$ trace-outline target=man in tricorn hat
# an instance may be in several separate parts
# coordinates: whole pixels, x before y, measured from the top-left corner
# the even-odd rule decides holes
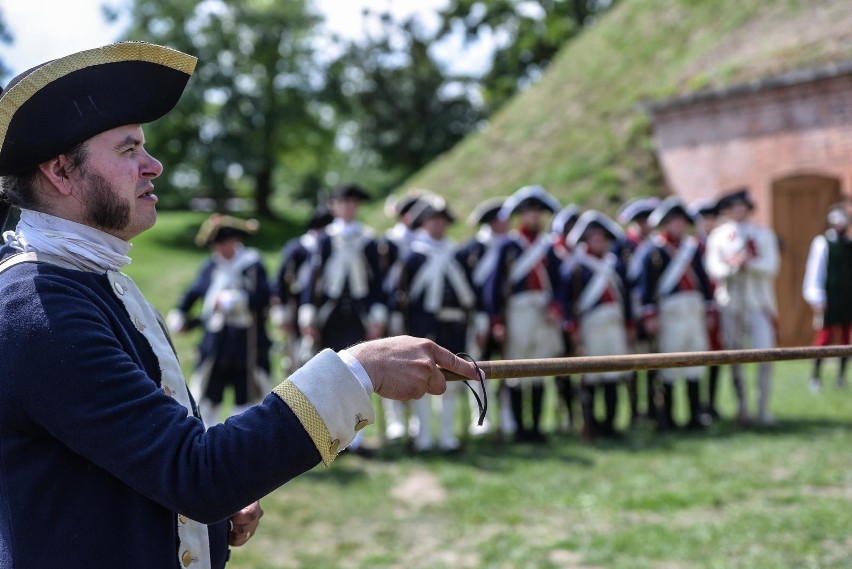
[[[639,283],[641,306],[640,310],[646,331],[657,338],[659,351],[663,353],[701,351],[708,350],[707,313],[714,313],[710,283],[703,264],[703,253],[698,239],[688,232],[689,226],[695,222],[683,203],[677,196],[669,196],[649,216],[649,225],[655,229],[651,238],[652,248],[645,257]],[[658,372],[662,397],[655,398],[658,428],[665,430],[676,426],[673,415],[674,385],[677,379],[686,377],[689,412],[688,428],[702,428],[708,422],[703,418],[700,392],[701,366],[679,369],[663,369]]]
[[[574,262],[561,266],[559,299],[563,308],[565,329],[572,337],[571,346],[579,356],[627,355],[630,351],[632,320],[631,299],[626,281],[626,270],[623,259],[611,250],[613,243],[624,237],[619,225],[602,213],[595,210],[588,210],[581,215],[566,238],[567,243],[575,250]],[[588,441],[599,435],[614,437],[618,436],[615,426],[618,404],[618,384],[626,378],[627,372],[585,373],[580,382],[581,408],[583,417],[582,438]],[[596,400],[602,391],[604,401],[605,413],[603,420],[596,418]]]
[[[234,390],[234,404],[230,414],[240,414],[251,404],[259,402],[269,389],[269,351],[271,343],[266,331],[266,320],[270,296],[266,272],[260,252],[256,249],[244,246],[244,240],[259,229],[257,220],[245,220],[215,213],[202,224],[195,241],[197,246],[209,248],[211,255],[202,265],[196,277],[166,319],[172,333],[186,333],[198,324],[204,329],[198,348],[198,359],[190,382],[193,398],[197,401],[201,417],[208,428],[220,422],[220,408],[226,386]],[[192,317],[198,311],[199,318]],[[194,309],[200,303],[200,310]]]
[[[165,47],[131,41],[73,54],[33,68],[11,82],[0,99],[0,198],[21,209],[21,220],[0,250],[0,457],[0,567],[97,567],[109,563],[141,568],[223,568],[231,546],[244,545],[257,527],[261,511],[257,499],[321,462],[328,465],[362,428],[374,421],[370,393],[405,399],[445,390],[441,366],[475,379],[475,367],[425,339],[397,338],[361,344],[343,351],[324,351],[247,411],[205,431],[160,317],[121,269],[129,263],[130,240],[154,225],[156,218],[154,183],[164,168],[146,149],[142,125],[163,116],[176,104],[195,66],[196,58]],[[91,532],[83,528],[97,519]]]
[[[411,243],[409,254],[401,261],[401,269],[391,287],[393,294],[390,308],[399,315],[406,333],[431,339],[454,353],[463,352],[466,347],[468,326],[477,303],[469,273],[461,263],[455,243],[445,235],[456,217],[444,199],[436,194],[422,197],[411,210],[413,225],[418,228],[419,237]],[[415,452],[425,452],[433,449],[432,409],[434,402],[440,401],[440,427],[438,447],[443,453],[459,450],[460,442],[455,433],[458,398],[464,384],[457,382],[438,398],[425,397],[411,404],[418,419],[419,427],[413,442]]]
[[[324,205],[314,209],[305,227],[305,233],[286,242],[282,249],[280,265],[271,287],[271,297],[270,319],[275,326],[281,330],[284,347],[284,368],[287,373],[292,373],[315,355],[317,351],[312,338],[302,337],[296,321],[303,291],[310,281],[311,261],[316,252],[319,239],[324,235],[326,226],[335,219]]]
[[[498,214],[501,219],[508,220],[516,216],[520,221],[518,227],[499,249],[494,269],[485,286],[485,308],[493,323],[497,339],[503,342],[503,355],[508,359],[554,357],[562,352],[561,316],[559,304],[554,294],[557,286],[560,260],[556,257],[551,236],[545,229],[544,216],[558,212],[561,208],[560,203],[541,186],[531,185],[520,188],[505,201]],[[517,440],[538,443],[547,440],[541,428],[544,399],[545,377],[536,377],[522,383],[516,378],[506,380],[513,417],[517,427]],[[524,399],[530,398],[532,416],[526,420]]]
[[[776,346],[775,321],[777,314],[774,281],[779,269],[780,261],[777,238],[771,229],[752,222],[750,218],[755,206],[747,190],[739,189],[722,196],[718,203],[719,213],[726,220],[715,228],[708,238],[705,262],[708,273],[717,283],[714,295],[720,311],[725,348],[742,350],[748,341],[752,349],[768,349]],[[768,409],[772,377],[772,363],[758,363],[758,400],[756,421],[764,425],[771,425],[776,421]],[[750,421],[741,364],[734,364],[732,368],[738,404],[738,421],[745,422]]]

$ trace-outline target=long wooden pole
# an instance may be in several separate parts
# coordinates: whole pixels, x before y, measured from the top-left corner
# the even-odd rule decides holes
[[[497,379],[567,375],[684,367],[703,366],[841,357],[852,357],[852,344],[841,346],[775,348],[771,349],[727,350],[716,351],[640,354],[614,356],[576,357],[483,361],[477,363],[483,372],[486,379]],[[442,369],[447,380],[461,380],[466,378]]]

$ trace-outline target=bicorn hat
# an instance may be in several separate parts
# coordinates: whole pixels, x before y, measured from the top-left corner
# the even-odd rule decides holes
[[[579,207],[574,204],[569,204],[558,212],[553,218],[551,224],[551,231],[556,234],[563,235],[566,228],[571,224],[576,223],[581,213]]]
[[[643,217],[647,218],[651,213],[659,204],[660,200],[654,197],[636,197],[626,202],[617,212],[617,221],[623,225],[627,225]]]
[[[545,210],[555,213],[561,209],[561,205],[558,200],[551,195],[540,185],[529,185],[521,188],[516,191],[505,201],[498,214],[502,220],[507,220],[513,215],[526,209],[534,209]]]
[[[614,221],[602,213],[596,210],[588,210],[582,214],[566,237],[566,241],[570,246],[575,247],[581,242],[584,241],[590,228],[600,228],[607,234],[611,240],[619,240],[623,238],[624,234],[620,226]]]
[[[507,198],[501,196],[489,198],[477,204],[473,210],[469,215],[467,219],[468,225],[477,226],[487,224],[497,219],[500,210]]]
[[[652,212],[648,218],[648,224],[655,228],[667,222],[672,215],[680,215],[686,219],[689,223],[694,223],[694,219],[684,203],[678,196],[670,196],[662,201]]]
[[[144,42],[122,42],[72,54],[37,66],[13,78],[0,97],[0,175],[20,174],[29,171],[41,163],[65,152],[96,135],[119,126],[152,122],[166,114],[175,106],[195,68],[197,58],[173,49]]]

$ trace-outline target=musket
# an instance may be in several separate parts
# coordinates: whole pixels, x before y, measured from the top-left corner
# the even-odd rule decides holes
[[[852,357],[852,345],[819,347],[792,347],[765,349],[724,350],[714,351],[640,354],[610,356],[594,356],[484,361],[476,362],[483,373],[485,380],[498,379],[568,375],[653,369],[706,366],[840,357]],[[441,370],[446,379],[453,381],[468,379],[447,370]]]

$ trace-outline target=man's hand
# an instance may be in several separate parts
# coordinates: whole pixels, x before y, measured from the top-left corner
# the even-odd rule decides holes
[[[478,379],[475,367],[472,363],[460,358],[429,340],[407,336],[396,336],[357,344],[346,350],[362,364],[372,381],[375,393],[385,398],[405,401],[419,398],[426,394],[438,395],[443,393],[447,387],[441,368],[471,379]]]
[[[259,502],[255,502],[244,508],[230,518],[231,528],[229,534],[229,545],[236,547],[244,545],[254,534],[259,524],[260,519],[263,515],[263,511],[260,506]]]

